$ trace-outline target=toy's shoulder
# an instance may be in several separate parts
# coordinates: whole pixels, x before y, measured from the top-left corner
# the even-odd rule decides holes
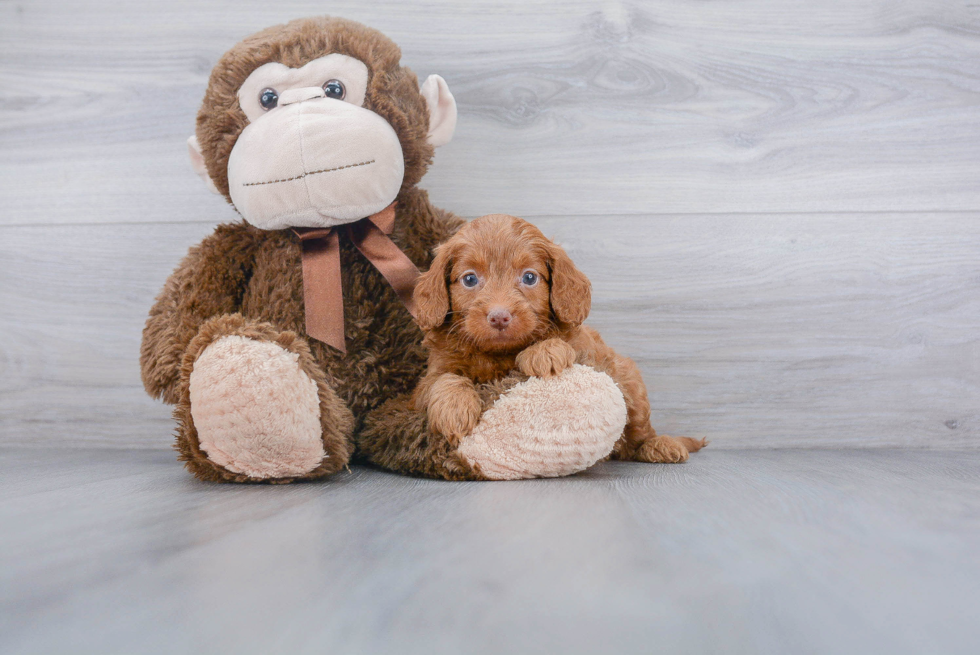
[[[286,230],[266,231],[258,229],[242,221],[220,224],[213,231],[189,251],[192,259],[201,259],[217,263],[221,261],[234,262],[241,262],[253,259],[260,250],[277,249],[292,243],[296,240]]]
[[[231,223],[223,223],[216,226],[213,232],[202,240],[198,247],[217,248],[221,249],[228,248],[251,248],[260,245],[276,233],[270,232],[265,232],[254,227],[243,221]]]
[[[433,258],[432,250],[455,233],[466,222],[454,214],[436,207],[432,205],[425,190],[413,188],[399,194],[397,209],[397,218],[394,239],[407,255],[418,265],[426,269]]]

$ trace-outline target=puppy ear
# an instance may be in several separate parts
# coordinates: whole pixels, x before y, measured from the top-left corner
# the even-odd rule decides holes
[[[559,322],[576,326],[584,322],[590,312],[591,304],[591,284],[589,280],[574,264],[570,258],[561,247],[555,244],[549,244],[549,266],[551,274],[550,291],[551,306],[556,318]]]
[[[446,243],[437,248],[435,257],[428,271],[420,276],[416,284],[413,295],[417,313],[417,322],[423,331],[431,330],[443,324],[450,309],[447,276],[451,264],[450,249],[450,244]]]

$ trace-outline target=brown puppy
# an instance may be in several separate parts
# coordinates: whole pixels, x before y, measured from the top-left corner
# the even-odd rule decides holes
[[[578,362],[610,375],[624,394],[629,422],[611,454],[612,458],[650,462],[683,462],[707,441],[658,435],[650,424],[650,408],[646,388],[636,364],[609,348],[594,329],[582,326],[591,306],[591,284],[560,247],[547,239],[537,228],[522,219],[504,215],[488,215],[466,225],[438,249],[430,269],[419,280],[414,292],[419,324],[425,334],[424,344],[429,348],[428,370],[413,395],[414,408],[426,411],[430,428],[456,444],[477,425],[482,406],[474,384],[496,380],[516,368],[528,376],[551,377]]]

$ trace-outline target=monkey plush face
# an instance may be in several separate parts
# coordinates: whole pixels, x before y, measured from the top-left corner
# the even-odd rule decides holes
[[[267,230],[301,227],[328,227],[354,221],[382,210],[395,199],[401,189],[417,183],[431,159],[433,147],[449,142],[456,123],[455,101],[441,77],[430,76],[420,90],[414,74],[399,65],[400,51],[380,33],[350,21],[327,18],[296,21],[263,31],[230,50],[217,65],[198,118],[198,134],[189,141],[192,163],[218,193],[223,193],[250,224]]]
[[[369,73],[365,63],[343,54],[335,53],[313,60],[297,70],[272,61],[251,72],[238,91],[238,101],[249,122],[234,146],[228,162],[229,191],[234,205],[254,225],[268,229],[327,226],[354,221],[379,211],[394,200],[400,188],[404,172],[403,156],[397,134],[385,119],[363,106]]]

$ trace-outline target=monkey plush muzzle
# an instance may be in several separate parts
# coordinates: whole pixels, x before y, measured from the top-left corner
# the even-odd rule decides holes
[[[229,157],[228,170],[229,191],[236,208],[249,223],[261,229],[274,230],[292,227],[330,227],[351,222],[381,211],[397,197],[404,175],[404,158],[397,134],[386,120],[369,109],[326,97],[320,87],[302,87],[284,92],[277,107],[258,117],[242,131]]]

